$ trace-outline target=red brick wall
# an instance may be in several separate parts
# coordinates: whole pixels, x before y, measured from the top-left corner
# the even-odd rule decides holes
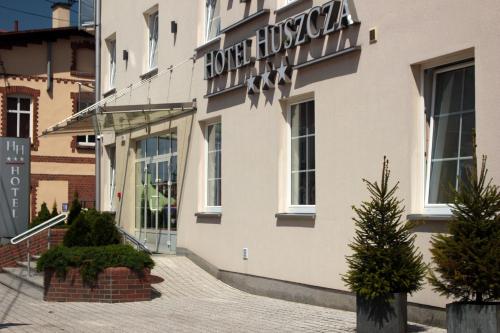
[[[2,267],[13,267],[17,266],[17,261],[27,261],[27,240],[15,245],[11,244],[0,246],[0,271]],[[33,255],[39,255],[47,250],[48,231],[42,231],[30,239],[30,253]],[[67,229],[51,229],[51,247],[62,243],[63,239]]]
[[[55,272],[49,270],[45,271],[44,282],[44,300],[58,302],[73,302],[77,301],[114,303],[123,302],[147,301],[152,299],[152,294],[150,270],[146,268],[142,276],[128,268],[122,267],[115,267],[106,269],[98,275],[97,284],[93,287],[89,287],[84,284],[77,268],[70,269],[64,278],[57,277]]]

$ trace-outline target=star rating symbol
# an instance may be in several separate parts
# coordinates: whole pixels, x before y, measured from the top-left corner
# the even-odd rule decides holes
[[[246,81],[247,91],[248,94],[254,94],[259,93],[261,76],[255,76],[252,74],[250,74],[250,75]]]
[[[261,75],[263,83],[262,88],[262,90],[268,90],[272,88],[274,88],[274,84],[276,76],[276,70],[273,69],[269,70],[269,64],[266,64],[264,73]]]
[[[291,82],[292,71],[293,71],[291,66],[289,65],[287,57],[282,57],[280,67],[277,68],[278,79],[278,83],[279,85],[283,85]]]

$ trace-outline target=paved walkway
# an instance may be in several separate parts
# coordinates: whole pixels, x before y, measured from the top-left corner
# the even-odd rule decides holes
[[[153,285],[161,292],[161,296],[149,302],[113,304],[87,303],[50,303],[28,297],[0,285],[0,332],[7,332],[149,332],[355,332],[355,313],[290,302],[252,295],[230,287],[205,272],[185,257],[162,256],[155,258],[157,265],[152,274],[163,277],[166,281]],[[411,332],[446,332],[444,330],[416,325],[411,325]]]

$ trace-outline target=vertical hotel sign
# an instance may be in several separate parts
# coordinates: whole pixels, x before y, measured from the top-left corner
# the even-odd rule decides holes
[[[29,216],[30,168],[30,139],[26,138],[18,138],[0,137],[0,239],[13,237],[26,230],[28,226]]]

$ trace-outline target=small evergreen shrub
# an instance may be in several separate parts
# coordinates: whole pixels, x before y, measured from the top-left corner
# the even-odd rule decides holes
[[[45,202],[43,202],[41,206],[40,210],[37,215],[32,221],[29,226],[31,228],[32,228],[50,219],[51,217],[51,215]]]
[[[55,200],[52,207],[51,215],[50,213],[50,218],[52,218],[58,216],[59,214],[57,210],[57,203]]]
[[[480,303],[489,301],[500,300],[500,190],[498,186],[492,184],[492,179],[487,180],[486,157],[483,157],[481,169],[478,178],[477,160],[474,155],[472,169],[468,175],[468,181],[460,183],[458,190],[452,189],[454,196],[452,207],[453,220],[449,224],[449,234],[440,234],[433,237],[431,243],[432,258],[435,265],[435,272],[430,272],[429,281],[435,290],[442,295],[451,296],[462,301]]]
[[[90,223],[86,220],[84,212],[83,214],[82,212],[70,226],[67,231],[64,237],[63,241],[63,245],[67,247],[74,247],[78,246],[82,247],[87,246],[92,246],[93,244],[91,237],[91,227]]]
[[[81,212],[74,222],[69,228],[64,238],[63,243],[65,247],[73,247],[77,246],[81,247],[88,246],[99,246],[115,244],[119,244],[121,241],[121,236],[114,222],[112,214],[106,213],[101,213],[94,210],[90,210],[85,212]]]
[[[76,220],[82,210],[82,206],[79,200],[77,191],[76,193],[75,191],[73,200],[70,206],[69,212],[67,218],[67,224],[70,225]]]
[[[420,289],[425,275],[426,267],[423,262],[422,255],[417,253],[414,245],[415,235],[411,233],[411,224],[400,224],[404,208],[401,201],[396,196],[399,182],[391,188],[389,184],[390,171],[388,166],[389,162],[384,156],[381,180],[380,184],[363,179],[370,194],[370,200],[364,202],[358,207],[352,207],[357,216],[354,219],[356,227],[354,242],[350,244],[353,254],[347,257],[349,270],[342,278],[352,291],[369,300],[390,300],[393,293],[411,293]]]
[[[58,277],[65,277],[69,268],[79,268],[83,281],[87,284],[91,286],[95,285],[98,274],[106,268],[113,267],[127,267],[137,272],[141,272],[144,268],[154,268],[154,263],[149,254],[139,251],[128,245],[118,245],[113,245],[92,247],[71,247],[59,246],[51,249],[44,253],[37,262],[37,269],[39,272],[50,269],[55,271]]]

